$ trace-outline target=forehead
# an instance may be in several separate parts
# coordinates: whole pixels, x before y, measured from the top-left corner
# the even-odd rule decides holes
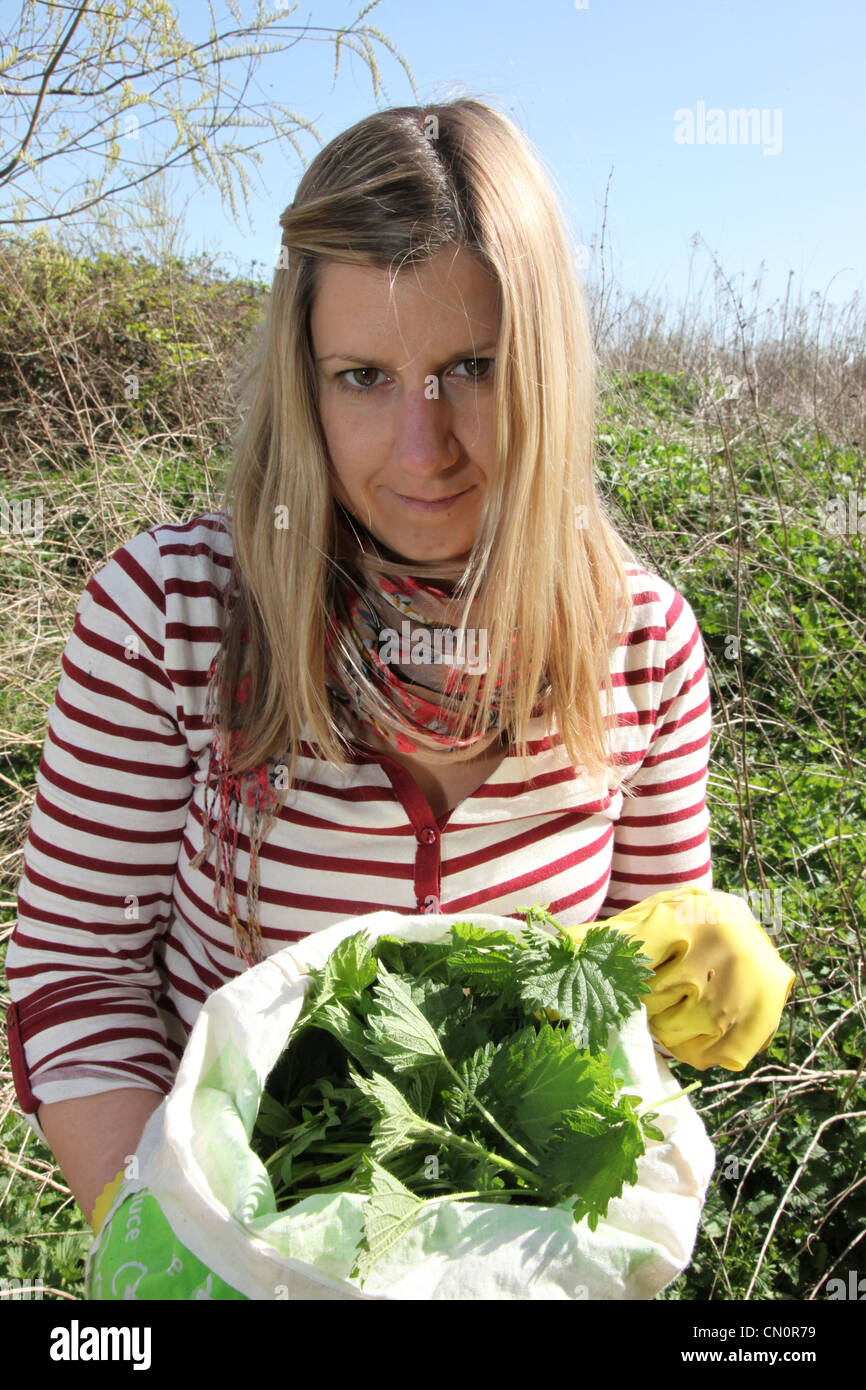
[[[320,266],[310,321],[317,348],[327,351],[331,344],[323,341],[348,329],[361,326],[367,332],[393,333],[421,328],[428,338],[440,332],[456,331],[465,336],[467,322],[478,331],[495,331],[498,323],[498,284],[467,248],[449,247],[419,264],[407,266],[395,273],[387,268],[330,261]]]

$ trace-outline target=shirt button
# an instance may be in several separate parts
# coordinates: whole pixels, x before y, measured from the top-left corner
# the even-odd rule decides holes
[[[426,827],[420,831],[420,839],[423,843],[432,844],[436,842],[437,838],[437,832],[430,827]]]

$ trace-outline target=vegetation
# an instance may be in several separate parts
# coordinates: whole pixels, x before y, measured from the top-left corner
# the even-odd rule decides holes
[[[250,172],[261,164],[263,147],[273,143],[286,155],[291,147],[303,160],[299,130],[322,139],[315,125],[278,100],[278,93],[291,87],[285,54],[301,45],[334,41],[334,82],[344,53],[354,53],[367,65],[375,98],[384,90],[375,47],[379,45],[400,63],[417,98],[417,90],[407,61],[379,29],[363,22],[381,1],[368,0],[354,21],[335,29],[285,21],[297,7],[269,9],[258,4],[248,19],[237,2],[219,20],[211,8],[209,32],[194,20],[187,35],[167,0],[124,0],[122,5],[94,6],[87,0],[57,6],[30,0],[0,19],[0,227],[22,229],[46,222],[62,224],[65,237],[86,248],[91,231],[126,246],[132,226],[157,236],[160,247],[174,246],[183,219],[168,211],[177,200],[167,176],[188,168],[202,191],[219,192],[224,212],[238,219],[242,207],[249,214]],[[265,96],[259,84],[268,75],[280,78],[276,93]]]
[[[715,714],[709,797],[716,888],[745,895],[797,978],[778,1037],[742,1073],[706,1072],[694,1097],[718,1153],[693,1262],[662,1300],[820,1299],[862,1259],[866,1217],[866,1086],[863,1075],[866,860],[864,841],[866,690],[863,533],[866,528],[864,323],[856,302],[834,317],[825,305],[749,312],[720,274],[715,319],[709,326],[687,312],[673,328],[647,303],[621,304],[606,288],[589,290],[601,364],[597,425],[597,473],[613,514],[647,564],[683,591],[696,612],[705,642]],[[112,255],[72,259],[44,234],[6,240],[0,250],[0,396],[4,417],[0,491],[7,502],[43,501],[43,533],[38,543],[7,522],[0,538],[3,632],[0,654],[0,964],[15,918],[15,897],[46,719],[77,600],[88,577],[117,545],[157,521],[181,521],[214,505],[228,456],[233,366],[266,292],[260,284],[220,274],[206,263],[167,259],[158,267]],[[80,1298],[90,1232],[48,1150],[38,1143],[17,1108],[3,1035],[0,1045],[0,1276],[41,1279],[52,1297]],[[690,1067],[676,1066],[683,1086],[695,1079]]]

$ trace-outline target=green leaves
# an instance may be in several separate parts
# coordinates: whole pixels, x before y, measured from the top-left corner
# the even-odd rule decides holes
[[[467,987],[476,989],[481,993],[498,993],[513,997],[515,993],[515,967],[514,952],[494,947],[487,949],[478,949],[470,947],[448,956],[448,968],[465,980]],[[544,957],[537,956],[539,963]]]
[[[519,930],[488,932],[470,922],[455,923],[446,942],[426,943],[383,937],[371,945],[362,931],[343,940],[311,980],[303,1008],[264,1098],[254,1140],[271,1172],[284,1180],[276,1201],[280,1210],[314,1192],[347,1190],[365,1194],[365,1234],[356,1265],[361,1280],[432,1202],[478,1198],[554,1205],[571,1198],[576,1221],[586,1216],[592,1229],[627,1182],[636,1181],[636,1162],[648,1141],[662,1137],[635,1097],[623,1095],[606,1050],[609,1031],[639,1007],[652,968],[637,943],[604,926],[592,928],[580,944],[565,936],[547,910],[536,904]],[[554,1010],[559,1020],[551,1024],[543,1010]]]
[[[637,1182],[637,1158],[646,1151],[639,1122],[633,1114],[624,1114],[621,1120],[612,1123],[610,1116],[603,1118],[581,1113],[566,1112],[560,1130],[551,1145],[546,1171],[552,1189],[564,1195],[576,1192],[573,1214],[577,1222],[587,1215],[589,1228],[595,1231],[600,1217],[606,1216],[610,1200],[620,1195],[625,1184]],[[628,1102],[637,1098],[623,1097],[623,1107],[628,1110]]]
[[[402,1183],[371,1157],[366,1160],[371,1173],[371,1194],[364,1211],[366,1250],[361,1250],[357,1259],[357,1268],[362,1282],[366,1280],[372,1267],[387,1253],[404,1232],[413,1225],[424,1203],[410,1192]]]
[[[492,1060],[485,1088],[485,1095],[508,1100],[502,1107],[503,1114],[517,1126],[532,1148],[542,1148],[554,1132],[565,1112],[590,1106],[613,1092],[615,1082],[605,1061],[577,1050],[566,1032],[555,1028],[545,1020],[538,1032],[530,1025],[497,1050]]]
[[[459,1124],[467,1119],[467,1111],[473,1099],[488,1078],[493,1059],[496,1054],[496,1048],[493,1042],[489,1041],[476,1049],[469,1057],[459,1062],[456,1069],[461,1084],[447,1088],[441,1092],[448,1114],[452,1121]]]
[[[550,1008],[572,1023],[571,1036],[577,1047],[600,1051],[606,1046],[608,1030],[625,1020],[634,1010],[640,994],[649,992],[648,977],[652,972],[650,958],[640,953],[641,943],[606,927],[590,928],[577,950],[572,942],[557,942],[539,963],[532,962],[519,985],[520,999],[528,1009]]]
[[[538,1032],[529,1026],[495,1054],[486,1083],[490,1092],[504,1099],[497,1109],[504,1123],[516,1127],[540,1159],[539,1172],[550,1205],[573,1193],[580,1193],[574,1208],[576,1221],[587,1214],[591,1229],[595,1229],[599,1216],[605,1216],[610,1199],[619,1195],[625,1182],[636,1182],[635,1160],[645,1149],[641,1123],[634,1111],[639,1102],[635,1096],[617,1096],[617,1083],[606,1059],[577,1050],[566,1032],[543,1021]]]
[[[360,932],[342,940],[335,948],[321,970],[311,972],[313,984],[306,996],[303,1013],[319,1008],[331,999],[346,1001],[358,999],[364,991],[377,978],[377,965],[371,954],[365,933]]]
[[[376,1158],[381,1161],[393,1153],[399,1153],[430,1131],[431,1127],[423,1118],[416,1113],[400,1091],[384,1075],[376,1073],[370,1078],[364,1078],[350,1066],[349,1071],[350,1078],[368,1098],[372,1100],[378,1114],[372,1133],[372,1151]]]
[[[308,1017],[301,1017],[289,1038],[294,1037],[300,1026],[305,1027],[311,1024],[332,1034],[360,1064],[369,1067],[375,1066],[379,1053],[371,1045],[363,1023],[343,1002],[332,998],[327,1004],[315,1006]]]
[[[408,988],[395,977],[386,972],[380,963],[380,982],[373,988],[374,1007],[367,1013],[367,1021],[373,1043],[381,1058],[389,1062],[396,1071],[403,1071],[443,1061],[444,1055],[439,1038],[420,1010],[413,1002]]]

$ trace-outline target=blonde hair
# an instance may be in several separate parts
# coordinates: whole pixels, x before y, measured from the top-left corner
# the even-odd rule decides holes
[[[573,764],[612,784],[626,774],[612,769],[599,689],[611,694],[610,653],[630,629],[631,607],[624,562],[639,563],[607,514],[593,477],[596,361],[572,242],[546,172],[524,134],[507,116],[477,99],[460,98],[444,104],[395,108],[372,114],[335,138],[314,160],[281,218],[282,245],[265,316],[239,384],[246,410],[236,436],[224,503],[231,514],[237,589],[220,653],[219,726],[244,731],[231,768],[241,773],[289,750],[288,784],[294,779],[299,744],[305,725],[329,762],[342,772],[344,740],[325,687],[325,645],[337,534],[327,449],[317,410],[318,387],[309,326],[319,268],[330,260],[392,268],[421,262],[447,247],[467,248],[495,278],[500,288],[500,324],[495,363],[496,456],[478,536],[456,592],[477,602],[472,623],[487,632],[490,668],[501,671],[503,692],[514,677],[513,698],[503,704],[501,728],[520,757],[527,758],[530,714],[542,693]],[[492,689],[488,682],[471,733],[488,728]],[[250,683],[240,712],[231,697],[246,672]],[[461,737],[472,718],[472,699],[465,703]],[[423,578],[424,566],[407,563],[406,569]]]

